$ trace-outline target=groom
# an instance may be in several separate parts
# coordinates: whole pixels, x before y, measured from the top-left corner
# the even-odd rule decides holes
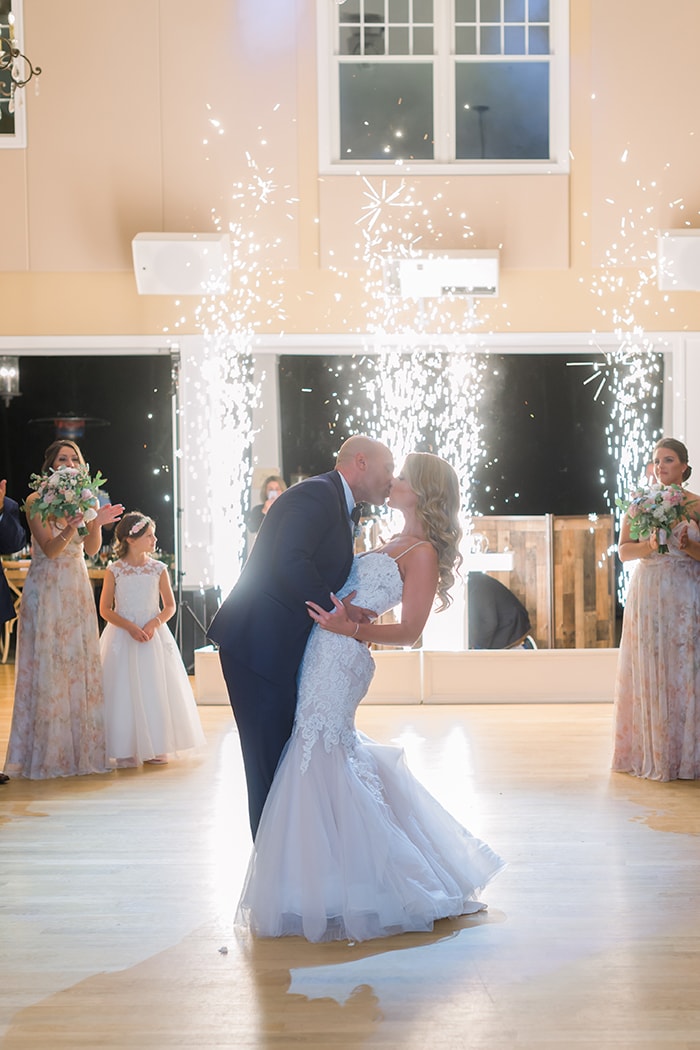
[[[239,732],[247,782],[251,830],[254,838],[262,811],[281,753],[292,731],[297,697],[297,674],[312,623],[305,602],[311,600],[330,610],[330,593],[340,589],[349,574],[353,555],[352,505],[363,502],[381,506],[388,497],[393,477],[393,456],[384,444],[359,434],[347,440],[338,453],[335,470],[305,480],[283,492],[269,508],[241,576],[213,620],[207,635],[219,646],[222,669]],[[365,620],[369,611],[347,604],[352,620]]]

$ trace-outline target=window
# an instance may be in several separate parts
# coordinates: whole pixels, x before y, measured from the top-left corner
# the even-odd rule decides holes
[[[22,0],[0,0],[0,148],[21,148],[26,146],[26,131],[24,87],[13,89],[12,71],[21,81],[29,77],[31,65],[23,54],[22,11]]]
[[[440,351],[427,355],[421,368],[425,384],[417,400],[430,406],[428,413],[416,410],[418,430],[409,447],[447,455],[462,477],[462,489],[470,493],[470,511],[484,515],[578,515],[610,513],[619,483],[619,461],[611,449],[626,439],[619,422],[611,425],[611,400],[617,397],[614,386],[616,365],[609,368],[603,355],[572,349],[566,352],[489,351],[480,377],[476,413],[480,446],[485,453],[471,464],[461,461],[450,435],[450,415],[441,399],[439,377],[442,359]],[[392,418],[393,408],[382,401],[390,387],[375,382],[383,367],[380,359],[359,354],[355,357],[328,354],[317,356],[283,355],[279,358],[279,385],[283,471],[288,482],[294,474],[313,474],[331,469],[338,446],[353,432],[375,433]],[[662,427],[662,397],[625,385],[630,408],[645,423],[640,433],[641,451],[651,448]],[[661,390],[668,381],[662,351],[648,353],[649,375]],[[547,470],[532,470],[532,458],[535,448],[547,455]],[[407,369],[416,356],[406,354]]]
[[[343,0],[319,0],[319,85],[322,171],[327,173],[345,170],[388,173],[401,166],[428,173],[471,171],[480,173],[568,171],[568,0]]]

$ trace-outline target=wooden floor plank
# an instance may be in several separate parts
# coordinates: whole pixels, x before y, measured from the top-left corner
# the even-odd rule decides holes
[[[414,770],[456,816],[506,857],[510,867],[485,891],[489,914],[437,925],[435,932],[358,945],[309,945],[297,939],[255,942],[236,936],[231,923],[250,847],[238,738],[226,707],[200,707],[209,746],[201,758],[99,776],[42,782],[15,780],[0,788],[0,1047],[4,1050],[75,1050],[79,1048],[199,1048],[373,1047],[442,1050],[700,1048],[700,782],[652,783],[610,773],[611,706],[597,704],[374,706],[360,711],[360,726],[377,739],[401,742]],[[4,752],[9,728],[13,669],[0,666],[0,749]]]

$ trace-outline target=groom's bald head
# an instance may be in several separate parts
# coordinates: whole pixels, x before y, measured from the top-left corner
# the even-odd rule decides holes
[[[383,505],[389,494],[393,478],[394,464],[393,457],[386,445],[365,435],[355,435],[344,442],[338,453],[335,469],[341,473],[350,487],[356,502],[364,502],[376,505]]]

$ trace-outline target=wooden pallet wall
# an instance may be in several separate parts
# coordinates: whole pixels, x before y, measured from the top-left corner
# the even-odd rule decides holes
[[[539,648],[605,648],[614,646],[615,626],[614,537],[614,520],[612,515],[594,516],[486,516],[473,519],[474,531],[487,537],[489,552],[514,551],[514,567],[512,572],[490,573],[511,590],[528,609],[533,627],[533,636]]]

